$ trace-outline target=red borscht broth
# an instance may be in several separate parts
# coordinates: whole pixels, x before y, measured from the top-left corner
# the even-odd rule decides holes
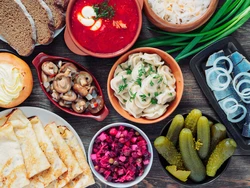
[[[77,42],[83,47],[90,51],[97,53],[110,53],[118,51],[127,46],[131,42],[132,42],[137,32],[138,27],[139,23],[139,16],[136,0],[97,0],[76,0],[76,1],[71,12],[71,25],[70,25],[72,33]]]

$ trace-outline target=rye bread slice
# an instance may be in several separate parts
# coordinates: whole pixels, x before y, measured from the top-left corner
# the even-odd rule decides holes
[[[47,7],[46,3],[41,0],[21,0],[21,1],[27,10],[34,20],[36,28],[37,36],[37,43],[40,44],[44,45],[45,44],[49,44],[53,39],[53,34],[54,32],[52,31],[54,27],[53,24],[54,24],[53,19],[52,13],[48,6]]]
[[[55,4],[59,7],[65,11],[66,11],[69,1],[70,0],[55,0]]]
[[[43,0],[48,6],[52,12],[53,17],[54,19],[54,23],[55,29],[59,29],[63,27],[65,23],[65,18],[62,11],[60,9],[55,3],[55,0]]]
[[[19,55],[23,56],[27,56],[31,54],[33,52],[36,41],[36,30],[35,26],[34,21],[23,5],[20,1],[21,0],[0,0],[0,34],[9,44],[9,45],[17,51]]]

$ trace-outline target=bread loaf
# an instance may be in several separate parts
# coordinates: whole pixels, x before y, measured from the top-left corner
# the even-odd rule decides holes
[[[66,11],[69,1],[70,0],[55,0],[55,4],[59,7],[63,9],[65,11]]]
[[[37,43],[40,44],[48,44],[52,41],[54,32],[52,31],[54,28],[54,23],[52,13],[48,6],[47,5],[43,0],[21,0],[21,1],[27,10],[34,20],[36,28],[37,34]]]
[[[36,30],[34,21],[23,5],[20,1],[21,0],[0,0],[0,35],[8,42],[10,46],[16,50],[19,54],[23,56],[27,56],[31,54],[34,48],[34,44],[36,43]]]

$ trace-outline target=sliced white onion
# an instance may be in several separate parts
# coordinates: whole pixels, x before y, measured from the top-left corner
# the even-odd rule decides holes
[[[227,117],[228,120],[233,123],[237,123],[243,120],[245,117],[247,113],[247,109],[245,108],[246,107],[240,104],[238,104],[236,105],[229,108],[229,110],[233,110],[230,108],[236,109],[235,111],[239,108],[242,108],[243,109],[243,113],[240,117],[235,119],[230,116],[231,113],[229,112],[230,113],[226,113]],[[235,106],[236,106],[238,107],[236,108]],[[233,111],[232,113],[234,113]]]
[[[216,68],[212,68],[208,73],[206,76],[206,80],[208,85],[212,90],[219,91],[226,89],[230,83],[231,79],[231,77],[227,70],[223,68],[218,67]],[[212,83],[209,78],[210,78],[210,77],[213,72],[216,72],[218,75],[217,79],[216,80],[216,81]],[[225,76],[227,77],[227,81],[224,83],[220,83],[222,82],[218,81],[218,78],[220,75]],[[223,72],[221,74],[219,71]],[[220,73],[219,74],[217,73],[219,72]]]
[[[241,92],[240,89],[241,85],[245,83],[248,84],[250,84],[250,73],[246,72],[242,72],[238,74],[234,77],[232,84],[233,82],[233,86],[237,94],[241,97],[242,101],[246,103],[250,103],[250,92],[250,88],[244,88]],[[249,77],[249,81],[247,78],[245,78],[241,80],[237,83],[237,80],[241,77],[244,76]],[[247,100],[248,98],[249,100]]]
[[[234,111],[233,107],[232,110],[231,107],[234,106],[238,104],[238,101],[236,99],[232,98],[228,98],[224,100],[222,104],[222,108],[225,112],[226,113],[234,113],[237,109]],[[230,102],[234,102],[234,105],[233,105],[230,107],[228,107],[225,105],[229,103]]]
[[[232,72],[233,68],[233,63],[232,62],[228,57],[224,56],[221,56],[217,58],[216,59],[214,62],[213,66],[215,69],[218,68],[220,68],[216,65],[220,62],[218,61],[225,60],[228,62],[229,68],[227,71],[229,74]],[[219,74],[220,73],[216,72],[217,73]]]

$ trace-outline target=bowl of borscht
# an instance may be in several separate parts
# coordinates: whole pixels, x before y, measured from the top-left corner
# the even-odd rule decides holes
[[[142,8],[143,0],[128,0],[124,1],[118,0],[70,0],[66,15],[66,27],[64,35],[65,42],[71,51],[80,55],[88,55],[101,58],[108,58],[118,56],[122,54],[131,48],[137,39],[141,30],[142,22]]]

